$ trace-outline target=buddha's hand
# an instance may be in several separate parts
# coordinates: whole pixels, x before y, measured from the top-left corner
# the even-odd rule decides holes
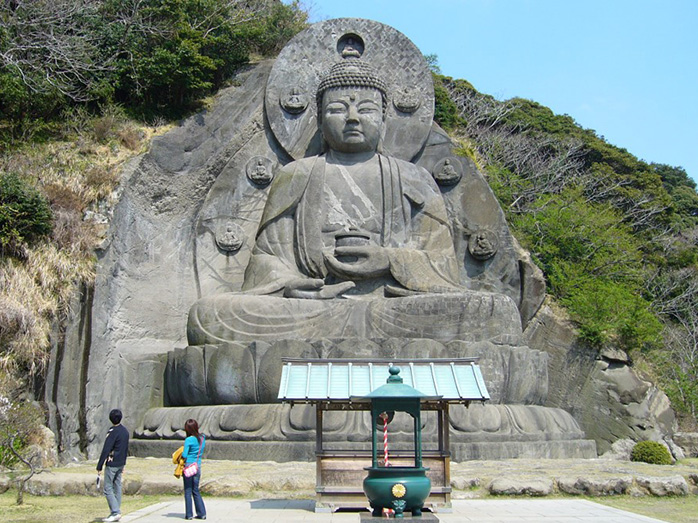
[[[355,286],[354,282],[348,281],[337,284],[330,285],[326,285],[322,279],[301,278],[289,281],[286,285],[284,291],[284,297],[302,299],[332,299],[338,297]]]
[[[346,280],[367,279],[376,278],[389,273],[390,265],[390,261],[387,248],[373,245],[366,245],[364,246],[340,246],[335,249],[334,256],[326,253],[325,258],[326,264],[328,268],[334,275]],[[338,259],[343,257],[355,257],[357,261],[347,262],[343,262]]]

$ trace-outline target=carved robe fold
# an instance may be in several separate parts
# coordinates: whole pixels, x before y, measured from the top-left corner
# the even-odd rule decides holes
[[[377,215],[367,217],[363,229],[372,229],[377,243],[388,248],[392,281],[386,281],[391,293],[432,292],[451,292],[459,290],[457,282],[457,265],[443,201],[431,177],[425,170],[410,163],[380,155],[379,159],[382,195]],[[327,234],[328,214],[334,210],[325,190],[327,166],[325,156],[300,160],[288,165],[277,174],[260,225],[253,254],[245,275],[244,292],[256,294],[276,294],[283,290],[286,282],[301,277],[326,279],[328,275],[322,252],[333,252],[333,234]],[[349,207],[357,207],[361,199],[355,194],[345,194],[346,198],[355,200]]]

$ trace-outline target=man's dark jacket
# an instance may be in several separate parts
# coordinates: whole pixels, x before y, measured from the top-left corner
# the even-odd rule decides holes
[[[108,432],[97,466],[97,470],[101,471],[106,460],[106,466],[113,467],[121,467],[125,466],[128,451],[129,431],[123,425],[119,424],[111,427]]]

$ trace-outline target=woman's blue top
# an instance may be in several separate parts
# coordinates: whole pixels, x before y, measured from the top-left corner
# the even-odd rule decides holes
[[[184,445],[184,449],[182,455],[186,460],[186,465],[192,464],[196,461],[200,469],[201,465],[201,458],[203,454],[205,446],[205,437],[201,434],[201,453],[199,453],[199,442],[196,437],[190,436],[185,439]],[[196,459],[198,454],[198,460]]]

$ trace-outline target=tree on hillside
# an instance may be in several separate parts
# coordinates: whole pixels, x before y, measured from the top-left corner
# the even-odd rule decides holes
[[[4,2],[0,8],[0,18],[3,27],[0,40],[0,66],[5,74],[16,74],[31,93],[57,93],[77,101],[84,101],[92,97],[90,90],[95,78],[99,78],[105,70],[110,68],[112,60],[101,55],[99,37],[93,30],[100,16],[101,0],[24,0],[20,2]]]
[[[142,114],[178,114],[189,109],[192,102],[218,88],[229,79],[236,68],[248,61],[250,53],[270,54],[278,51],[284,43],[305,26],[306,16],[297,3],[286,5],[277,0],[25,0],[0,3],[0,132],[4,119],[15,137],[37,129],[40,122],[53,120],[66,106],[88,103],[92,105],[118,102]]]
[[[698,196],[695,184],[682,168],[643,162],[624,149],[611,145],[591,130],[581,128],[568,115],[556,115],[548,108],[524,98],[501,101],[476,91],[468,82],[439,77],[452,105],[442,104],[441,109],[454,124],[453,132],[475,148],[477,158],[501,204],[519,241],[529,250],[545,272],[551,294],[565,306],[579,326],[581,337],[595,347],[610,343],[650,359],[675,408],[695,427],[698,401],[698,380],[696,331],[698,324]]]

